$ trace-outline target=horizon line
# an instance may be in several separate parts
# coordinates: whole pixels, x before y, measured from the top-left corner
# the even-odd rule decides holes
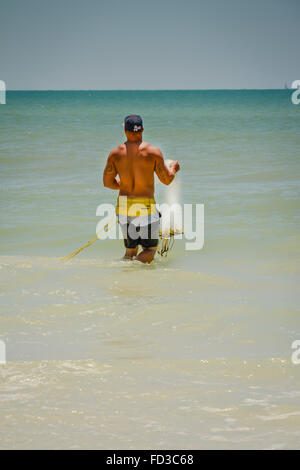
[[[44,88],[38,89],[6,89],[6,91],[20,91],[24,92],[29,91],[87,91],[91,92],[96,91],[130,91],[134,92],[141,91],[251,91],[286,90],[290,90],[290,88],[281,87],[283,88],[198,88],[173,88],[169,89],[165,88],[157,89],[114,89],[97,89],[81,88],[83,89],[75,88],[66,88],[48,89]]]

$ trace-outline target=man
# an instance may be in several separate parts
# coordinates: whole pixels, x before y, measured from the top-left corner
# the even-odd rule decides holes
[[[160,149],[142,140],[142,136],[144,131],[142,119],[139,115],[128,115],[124,121],[124,128],[127,140],[109,153],[103,176],[103,183],[105,187],[119,191],[119,195],[116,213],[117,213],[123,234],[126,250],[124,259],[136,259],[144,263],[149,263],[153,260],[159,241],[159,214],[155,206],[154,193],[154,172],[161,182],[168,185],[172,182],[176,173],[180,168],[178,161],[172,161],[169,168],[165,165],[163,156]],[[142,245],[142,251],[138,254],[138,245]]]

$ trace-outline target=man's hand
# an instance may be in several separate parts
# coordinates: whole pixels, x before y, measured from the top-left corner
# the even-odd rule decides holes
[[[169,164],[169,170],[171,174],[175,176],[176,173],[180,170],[180,166],[178,161],[177,160],[175,161],[172,160]]]

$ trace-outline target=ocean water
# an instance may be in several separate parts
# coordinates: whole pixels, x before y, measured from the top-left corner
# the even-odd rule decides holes
[[[6,345],[6,365],[0,365],[0,448],[15,448],[194,449],[275,449],[300,448],[300,365],[292,362],[292,342],[300,338],[299,301],[299,189],[300,107],[291,103],[289,90],[220,91],[115,91],[7,92],[7,105],[0,106],[1,221],[0,270],[1,287],[0,338]],[[109,151],[123,140],[122,119],[129,113],[141,114],[144,120],[144,138],[161,148],[166,158],[178,159],[182,167],[177,179],[181,203],[205,204],[205,242],[202,251],[186,251],[185,240],[177,240],[167,259],[159,257],[150,265],[122,261],[122,240],[99,240],[68,263],[59,260],[94,237],[99,218],[95,212],[99,203],[115,203],[116,193],[102,187],[102,172]],[[163,203],[168,197],[167,188],[156,182],[156,200]]]

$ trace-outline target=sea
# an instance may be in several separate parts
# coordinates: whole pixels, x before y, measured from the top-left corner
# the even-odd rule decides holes
[[[299,315],[300,229],[300,107],[291,102],[291,90],[131,91],[7,91],[6,105],[0,105],[1,218],[0,249],[0,449],[294,449],[300,447],[300,323]],[[96,209],[102,204],[116,205],[117,192],[103,187],[102,174],[109,151],[125,140],[122,124],[125,115],[141,114],[144,124],[144,140],[159,147],[166,158],[180,161],[181,170],[176,177],[178,203],[204,207],[204,245],[197,249],[188,249],[187,238],[177,239],[166,257],[157,256],[152,264],[123,261],[124,248],[122,239],[100,238],[69,261],[60,260],[95,237],[100,218]],[[172,185],[166,187],[156,179],[156,201],[163,204]]]

